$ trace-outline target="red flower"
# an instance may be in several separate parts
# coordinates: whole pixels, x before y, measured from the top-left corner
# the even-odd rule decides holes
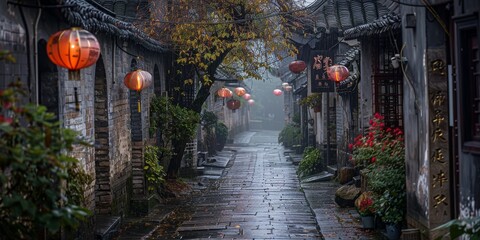
[[[348,149],[351,150],[353,149],[353,144],[348,144]]]
[[[376,161],[376,157],[375,156],[371,158],[371,163],[375,163]]]

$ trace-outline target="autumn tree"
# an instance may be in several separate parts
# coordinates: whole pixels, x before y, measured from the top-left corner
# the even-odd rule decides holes
[[[272,63],[285,57],[296,53],[296,49],[289,40],[291,33],[287,27],[296,14],[301,14],[302,10],[290,0],[170,0],[166,1],[158,0],[150,0],[150,20],[142,22],[144,29],[153,37],[167,44],[174,56],[174,63],[178,69],[190,69],[194,74],[184,74],[185,77],[179,79],[182,85],[187,86],[199,81],[194,100],[184,106],[200,114],[203,105],[210,94],[210,89],[217,78],[219,69],[236,79],[254,78],[260,79],[260,70],[268,69]],[[168,177],[174,177],[179,168],[185,146],[190,139],[186,139],[173,143],[175,154],[167,170]],[[181,71],[175,72],[182,75]]]

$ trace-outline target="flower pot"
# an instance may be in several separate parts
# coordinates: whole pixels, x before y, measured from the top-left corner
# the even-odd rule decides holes
[[[386,237],[390,240],[396,240],[400,239],[401,231],[401,225],[397,223],[386,223],[385,230],[386,228]]]
[[[364,229],[371,229],[375,227],[374,217],[373,215],[370,215],[366,216],[361,216],[361,221]]]

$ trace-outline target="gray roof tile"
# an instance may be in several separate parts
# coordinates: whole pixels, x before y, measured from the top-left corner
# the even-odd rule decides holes
[[[401,27],[401,17],[395,14],[391,13],[383,16],[369,23],[357,26],[353,28],[348,29],[344,31],[344,35],[345,39],[354,39],[359,37],[373,35],[382,33],[392,29],[397,29]]]
[[[162,43],[150,37],[131,23],[119,20],[103,12],[84,0],[65,0],[62,4],[71,5],[74,7],[66,8],[61,8],[68,22],[72,25],[78,26],[92,32],[101,32],[119,37],[120,39],[129,40],[138,44],[149,50],[159,52],[164,52],[166,51]]]

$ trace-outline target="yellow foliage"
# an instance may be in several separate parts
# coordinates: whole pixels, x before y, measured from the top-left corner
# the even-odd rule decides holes
[[[220,1],[210,0],[176,0],[166,2],[162,0],[150,0],[151,20],[143,25],[147,33],[170,46],[176,54],[176,63],[182,65],[193,65],[201,76],[197,77],[203,84],[209,85],[215,80],[213,74],[220,65],[234,77],[241,79],[250,77],[261,78],[258,69],[268,68],[272,62],[282,59],[289,55],[296,54],[297,50],[289,40],[292,28],[288,27],[296,24],[290,20],[302,11],[296,11],[292,0],[224,0]],[[185,79],[184,84],[190,84],[194,82],[190,79]]]

